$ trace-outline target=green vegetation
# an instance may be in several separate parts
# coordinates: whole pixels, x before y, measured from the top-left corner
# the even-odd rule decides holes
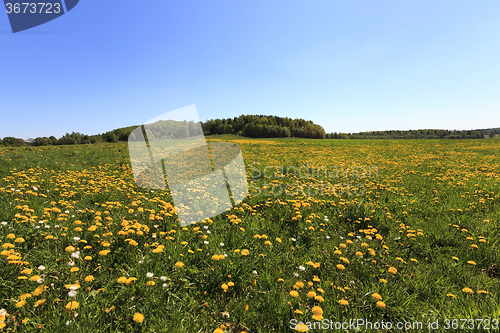
[[[324,318],[336,322],[360,319],[389,322],[440,322],[438,332],[451,332],[459,329],[446,329],[445,319],[490,319],[489,332],[500,317],[500,164],[498,160],[499,140],[312,140],[293,138],[267,139],[249,139],[238,136],[210,136],[212,141],[231,141],[238,144],[245,160],[250,193],[243,203],[221,215],[184,228],[180,228],[169,192],[138,188],[134,182],[126,142],[84,145],[0,148],[0,332],[231,332],[292,332],[291,323],[314,323]],[[362,332],[395,332],[399,329],[372,330],[361,328]]]

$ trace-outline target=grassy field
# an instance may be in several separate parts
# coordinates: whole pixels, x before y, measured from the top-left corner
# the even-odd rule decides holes
[[[246,139],[234,136],[215,136],[210,141],[234,141],[242,149],[250,192],[244,202],[226,213],[184,228],[179,226],[169,191],[153,191],[136,187],[125,143],[72,146],[0,148],[0,332],[240,332],[256,333],[304,331],[414,332],[500,331],[500,175],[500,140],[342,140]]]

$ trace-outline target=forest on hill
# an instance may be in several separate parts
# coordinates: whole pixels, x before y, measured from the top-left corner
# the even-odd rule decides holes
[[[238,117],[222,119],[211,119],[201,123],[202,131],[205,136],[230,134],[253,138],[287,138],[291,137],[317,139],[460,139],[476,139],[488,137],[492,138],[500,134],[500,128],[496,128],[469,130],[450,130],[434,129],[373,131],[354,133],[326,133],[322,126],[301,118],[295,119],[285,117],[258,115],[242,115]],[[67,133],[58,139],[54,136],[31,138],[27,140],[11,137],[0,138],[0,146],[35,146],[58,145],[91,144],[105,142],[129,141],[129,136],[132,141],[139,140],[134,135],[130,136],[132,132],[137,126],[130,126],[95,135],[87,135],[77,132]],[[171,138],[182,138],[195,135],[200,135],[198,126],[192,121],[161,121],[148,126],[152,131],[149,140]]]

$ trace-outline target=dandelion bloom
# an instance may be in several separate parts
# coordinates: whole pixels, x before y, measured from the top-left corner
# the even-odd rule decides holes
[[[229,282],[226,284],[230,287],[233,287],[234,285],[234,283],[233,282]]]
[[[31,297],[32,295],[29,293],[25,293],[24,295],[23,293],[20,297],[21,300],[24,300]]]
[[[41,300],[37,300],[34,304],[34,307],[37,307],[43,305],[45,303],[46,299],[39,299]]]
[[[68,246],[65,248],[65,252],[74,252],[75,250],[76,249],[72,246]]]
[[[147,286],[154,286],[155,284],[155,282],[153,281],[148,281],[147,284]]]
[[[40,279],[41,277],[39,275],[35,275],[33,276],[28,280],[32,281],[36,281]]]
[[[480,294],[487,294],[490,292],[483,290],[478,290],[477,293]]]
[[[123,276],[117,279],[118,284],[119,283],[125,283],[127,282],[127,278]]]
[[[224,331],[220,328],[218,328],[214,330],[213,333],[224,333]]]
[[[25,305],[26,303],[26,301],[24,300],[22,300],[18,302],[14,305],[18,308],[19,308]]]
[[[476,265],[477,264],[473,261],[467,261],[467,263],[472,265]]]
[[[79,268],[78,267],[74,267],[72,268],[71,268],[70,272],[75,272],[79,271]]]
[[[324,298],[321,296],[315,296],[314,298],[315,300],[320,302],[324,302]]]
[[[397,269],[394,267],[390,267],[388,270],[388,272],[392,274],[396,274],[397,273]]]
[[[225,292],[228,290],[228,285],[226,284],[222,284],[221,287]]]
[[[299,332],[304,332],[309,330],[305,324],[301,322],[296,326],[295,330]],[[295,218],[294,216],[293,220]]]
[[[241,252],[241,255],[248,256],[249,254],[249,250],[245,249],[244,248]]]
[[[85,282],[92,282],[94,280],[94,276],[92,275],[88,275],[90,276],[85,277]]]
[[[363,253],[359,251],[358,250],[355,254],[356,256],[361,257],[363,256]]]
[[[128,278],[125,282],[125,284],[129,285],[130,284],[137,280],[137,278],[133,277]]]
[[[454,298],[456,298],[456,296],[454,294],[448,293],[446,296]]]
[[[386,308],[386,305],[383,301],[379,301],[376,303],[377,307],[384,309]]]
[[[314,306],[312,309],[312,314],[313,312],[312,318],[319,321],[322,320],[323,320],[323,315],[322,317],[323,312],[322,308],[318,306]]]
[[[175,267],[180,268],[184,266],[184,263],[180,262],[177,262],[175,265]]]
[[[316,293],[314,291],[310,291],[307,293],[307,297],[309,298],[313,298],[316,297]]]
[[[346,267],[341,264],[339,264],[335,267],[337,267],[337,269],[342,270],[346,269],[344,268]]]
[[[472,289],[467,287],[466,287],[462,289],[462,292],[467,293],[473,294],[474,293]]]
[[[291,291],[290,292],[290,296],[297,298],[299,295],[297,291],[293,290]]]
[[[375,293],[371,296],[376,300],[377,300],[381,301],[382,299],[381,295],[377,293]]]
[[[92,260],[92,257],[90,256],[86,256],[85,255],[84,260],[88,261]]]
[[[142,313],[136,312],[138,313],[135,313],[132,319],[134,322],[138,323],[142,323],[144,320],[144,315],[140,314]]]
[[[304,283],[300,281],[298,281],[294,284],[294,288],[297,289],[299,289],[304,287]]]
[[[70,301],[72,302],[67,303],[66,308],[68,310],[74,310],[78,308],[79,307],[79,303],[75,301]]]
[[[349,302],[347,300],[343,299],[339,300],[338,302],[342,305],[348,306],[349,304]]]
[[[109,250],[102,250],[98,253],[100,254],[98,255],[105,256],[111,251]]]
[[[384,279],[380,279],[380,282],[384,283],[384,284],[388,282],[388,281]]]

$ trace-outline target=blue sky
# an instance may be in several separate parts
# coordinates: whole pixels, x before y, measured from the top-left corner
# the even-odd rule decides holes
[[[263,0],[222,0],[148,1],[112,0],[102,1],[82,0],[72,11],[55,20],[29,30],[12,34],[6,12],[0,14],[0,137],[13,136],[25,139],[53,135],[57,137],[73,131],[94,135],[119,127],[136,125],[169,111],[195,103],[201,120],[232,117],[244,114],[266,114],[309,119],[323,126],[327,132],[353,132],[373,130],[438,128],[443,130],[500,127],[500,1],[465,1],[303,0],[299,1]]]

